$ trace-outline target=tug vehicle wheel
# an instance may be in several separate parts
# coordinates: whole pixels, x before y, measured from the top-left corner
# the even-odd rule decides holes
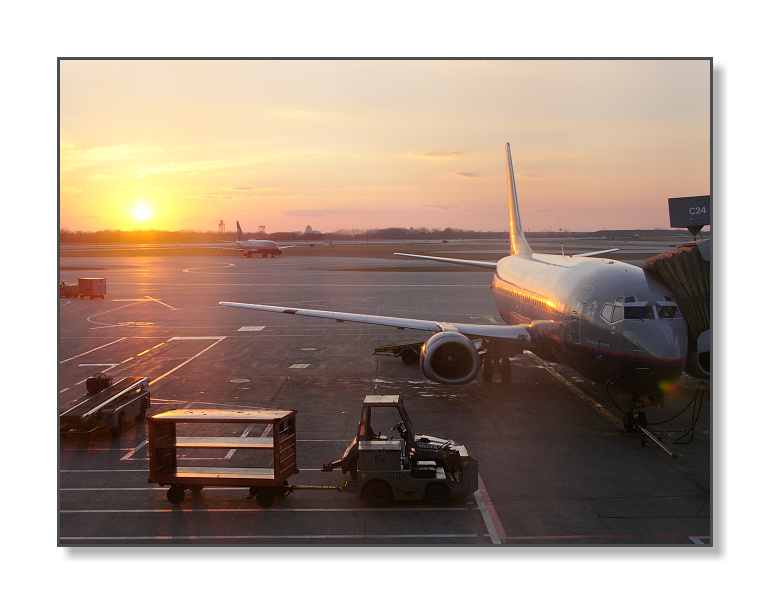
[[[448,503],[451,499],[451,491],[447,486],[441,483],[429,483],[425,490],[425,499],[431,504],[435,506],[442,506]]]
[[[393,501],[393,495],[390,487],[384,480],[374,479],[366,484],[362,491],[362,497],[369,506],[376,507],[382,507],[387,506]]]

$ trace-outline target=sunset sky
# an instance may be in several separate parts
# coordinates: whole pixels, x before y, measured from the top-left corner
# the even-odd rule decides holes
[[[710,63],[706,60],[341,60],[62,60],[60,66],[60,227],[68,230],[145,229],[217,231],[220,219],[232,231],[238,219],[248,233],[263,225],[268,232],[303,230],[307,224],[320,231],[397,227],[507,230],[505,143],[510,141],[524,226],[529,230],[579,230],[669,228],[667,198],[710,194]]]

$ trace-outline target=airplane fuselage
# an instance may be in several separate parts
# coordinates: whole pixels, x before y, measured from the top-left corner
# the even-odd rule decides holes
[[[612,381],[634,395],[646,394],[679,377],[685,364],[687,347],[687,328],[676,307],[672,294],[641,268],[614,260],[539,254],[520,254],[503,258],[498,263],[492,286],[495,303],[504,321],[509,324],[530,324],[533,350],[546,359],[570,366],[592,381],[602,384]]]
[[[282,251],[275,242],[268,240],[258,240],[251,239],[247,240],[238,240],[238,247],[243,251],[244,255],[249,256],[253,254],[261,254],[264,256],[277,256],[282,254]]]

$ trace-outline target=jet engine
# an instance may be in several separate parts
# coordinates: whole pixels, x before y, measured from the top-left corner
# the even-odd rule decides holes
[[[423,344],[420,360],[421,370],[427,378],[436,382],[447,384],[464,384],[474,380],[480,369],[481,364],[479,355],[473,343],[465,336],[457,332],[440,332],[435,334]]]

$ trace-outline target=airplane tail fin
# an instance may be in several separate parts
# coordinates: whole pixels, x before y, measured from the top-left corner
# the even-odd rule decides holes
[[[240,241],[245,241],[246,239],[242,231],[239,221],[236,221],[237,229],[237,240]]]
[[[519,213],[519,209],[510,149],[510,145],[508,142],[506,146],[508,161],[508,198],[510,222],[510,243],[512,255],[521,254],[531,254],[532,250],[524,236],[523,230]]]

